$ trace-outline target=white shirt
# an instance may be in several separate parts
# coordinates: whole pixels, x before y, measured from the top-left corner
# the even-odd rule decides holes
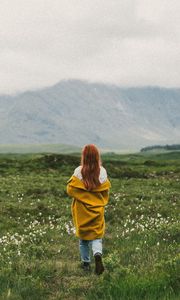
[[[101,166],[100,167],[100,172],[99,179],[100,183],[104,183],[107,179],[107,173],[105,168]],[[82,166],[77,167],[74,171],[74,174],[73,175],[80,179],[81,180],[82,180],[82,176],[81,172]]]

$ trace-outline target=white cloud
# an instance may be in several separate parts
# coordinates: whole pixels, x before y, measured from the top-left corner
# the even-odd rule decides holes
[[[92,81],[102,81],[115,83],[126,86],[145,85],[180,86],[180,23],[179,19],[180,7],[180,1],[174,0],[87,0],[32,0],[28,1],[20,0],[0,0],[0,93],[6,93],[50,85],[62,79],[72,78],[85,79]]]

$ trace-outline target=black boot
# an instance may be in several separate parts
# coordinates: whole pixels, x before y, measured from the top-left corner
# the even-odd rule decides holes
[[[84,271],[90,271],[91,270],[90,265],[90,263],[88,262],[82,262],[82,265],[81,266]]]
[[[102,256],[101,253],[97,252],[97,254],[96,252],[94,256],[95,260],[95,273],[98,275],[102,274],[104,272],[104,268],[102,260]]]

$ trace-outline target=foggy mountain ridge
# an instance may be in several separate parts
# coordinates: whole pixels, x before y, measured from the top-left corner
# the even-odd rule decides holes
[[[102,148],[111,149],[131,149],[135,150],[147,146],[155,144],[170,144],[179,143],[180,139],[180,88],[142,87],[120,87],[115,85],[95,83],[77,80],[64,80],[52,86],[36,90],[19,93],[15,95],[0,95],[0,136],[1,144],[56,143],[68,144],[82,146],[87,143],[94,143]]]

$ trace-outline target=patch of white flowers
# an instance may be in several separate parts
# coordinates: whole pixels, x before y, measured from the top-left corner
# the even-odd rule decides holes
[[[75,228],[72,222],[73,221],[68,221],[70,222],[65,223],[65,226],[64,224],[67,233],[70,235],[73,234],[77,233],[76,232]]]
[[[50,243],[54,241],[54,239],[48,237],[48,232],[54,230],[58,231],[60,238],[66,234],[75,234],[75,229],[71,221],[66,221],[65,217],[58,218],[53,215],[46,216],[46,219],[42,217],[42,214],[39,214],[40,218],[39,220],[36,219],[30,220],[27,218],[31,215],[28,212],[26,218],[17,217],[17,224],[24,224],[24,228],[22,233],[14,232],[16,233],[8,232],[4,235],[0,237],[0,259],[4,258],[5,262],[7,259],[7,263],[12,264],[12,257],[16,256],[17,257],[23,255],[26,251],[26,244],[28,248],[29,244],[38,244],[45,237],[46,242]]]
[[[156,217],[146,216],[143,214],[139,216],[139,217],[135,219],[131,219],[131,215],[128,215],[127,219],[123,222],[122,222],[121,226],[117,226],[116,229],[116,233],[117,231],[116,237],[125,237],[129,238],[130,235],[136,233],[136,234],[140,234],[143,232],[148,234],[148,232],[152,233],[153,231],[155,232],[163,227],[168,229],[168,225],[174,225],[179,224],[179,220],[175,220],[174,218],[170,217],[164,217],[159,213],[157,213]],[[171,235],[170,234],[167,230],[167,237]],[[163,242],[167,239],[163,238]],[[159,242],[158,241],[157,246],[159,246]]]

